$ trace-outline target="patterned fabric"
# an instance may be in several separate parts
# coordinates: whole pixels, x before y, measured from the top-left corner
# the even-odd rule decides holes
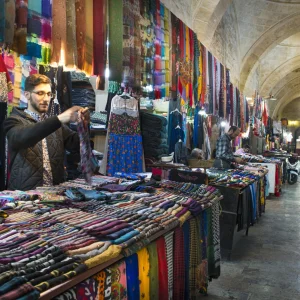
[[[158,270],[159,290],[159,298],[157,298],[162,300],[166,299],[169,299],[170,297],[168,294],[169,290],[168,283],[168,264],[167,259],[166,246],[164,237],[160,237],[156,242],[157,246],[158,264]]]
[[[139,300],[140,298],[139,283],[139,273],[138,262],[138,258],[137,254],[134,254],[130,256],[126,258],[125,257],[126,267],[127,287],[128,299],[133,300]]]
[[[66,67],[74,67],[74,65],[77,65],[77,52],[76,31],[76,17],[75,4],[75,0],[66,0],[66,21],[67,25],[66,30],[66,58],[65,63]]]
[[[147,246],[147,248],[149,255],[149,260],[150,268],[149,272],[150,292],[150,299],[159,299],[158,295],[159,289],[159,285],[163,284],[159,280],[159,274],[158,270],[159,270],[158,262],[158,258],[157,247],[156,242],[154,242]]]
[[[177,228],[174,233],[174,272],[173,277],[174,281],[173,286],[173,299],[176,300],[180,300],[185,299],[185,270],[184,249],[184,241],[183,232],[182,228]]]
[[[173,299],[173,256],[173,244],[174,232],[172,231],[164,236],[165,240],[166,258],[167,262],[168,274],[168,291],[169,299]]]
[[[150,269],[149,258],[149,254],[147,248],[143,248],[137,252],[138,260],[139,275],[140,289],[140,299],[144,300],[149,299],[150,299],[150,286],[149,273]]]
[[[89,135],[88,128],[86,128],[82,118],[80,111],[78,114],[77,129],[80,141],[80,147],[81,167],[82,173],[84,174],[85,178],[88,183],[91,183],[91,177],[93,173],[92,166],[92,153],[90,145],[90,140]]]
[[[226,134],[223,134],[217,141],[216,150],[216,158],[225,160],[226,161],[230,162],[234,161],[234,158],[232,149],[231,145],[231,141],[230,137]]]
[[[46,138],[42,140],[43,162],[43,186],[52,186],[53,184],[53,178],[52,173],[50,160],[48,151],[47,142]],[[32,118],[38,122],[39,122],[47,118],[47,115],[46,114],[41,117],[37,114],[27,109],[23,111],[32,117]]]
[[[126,300],[127,298],[127,293],[126,264],[124,260],[119,263],[113,265],[109,267],[109,268],[111,272],[111,283],[112,281],[111,288],[111,299],[122,300]]]

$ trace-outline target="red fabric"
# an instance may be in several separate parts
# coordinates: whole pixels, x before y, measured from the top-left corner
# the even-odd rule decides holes
[[[10,76],[8,72],[2,56],[1,54],[0,57],[0,70],[1,74],[2,72],[6,73],[7,84],[8,83],[11,81]]]
[[[189,32],[190,50],[190,59],[192,63],[193,66],[194,64],[193,65],[194,58],[194,35],[192,30],[190,29],[189,28]],[[191,73],[191,81],[189,85],[189,93],[190,107],[193,107],[193,86],[192,84],[193,76]]]
[[[207,85],[206,81],[207,79],[206,75],[207,77],[206,70],[207,72],[206,59],[206,48],[201,43],[201,48],[200,50],[202,54],[202,83],[201,100],[201,105],[204,105],[205,101],[206,91]]]
[[[104,76],[106,63],[106,0],[93,0],[93,54],[94,52],[93,73],[96,75]]]
[[[159,299],[162,300],[168,299],[168,270],[166,252],[165,241],[166,240],[162,237],[157,240],[157,245],[158,265],[158,269],[159,275],[158,273],[159,281]]]
[[[268,125],[268,114],[265,102],[264,104],[264,108],[262,116],[262,120],[265,127],[266,126]]]
[[[173,300],[183,300],[185,295],[185,272],[184,251],[184,237],[182,227],[178,228],[174,231],[174,253],[173,274]]]
[[[233,95],[234,89],[232,84],[230,84],[230,105],[231,109],[230,114],[230,124],[232,127],[233,123],[234,116],[233,113],[234,112],[233,105]]]

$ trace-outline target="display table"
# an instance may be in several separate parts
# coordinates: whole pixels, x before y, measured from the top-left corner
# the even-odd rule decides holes
[[[1,276],[0,289],[6,299],[13,299],[11,295],[25,296],[29,299],[68,299],[70,291],[79,299],[85,296],[91,298],[91,295],[82,295],[90,288],[96,287],[94,299],[106,298],[108,292],[121,293],[121,289],[115,290],[116,286],[120,286],[118,274],[110,275],[117,264],[127,267],[121,273],[129,291],[122,289],[122,293],[127,291],[130,300],[130,293],[135,290],[138,298],[157,299],[158,294],[177,300],[193,298],[201,292],[206,294],[209,280],[220,277],[219,201],[223,198],[217,189],[202,185],[169,181],[162,182],[159,189],[151,188],[142,181],[130,180],[100,176],[94,176],[90,185],[85,184],[84,180],[78,179],[51,188],[43,187],[33,191],[4,191],[0,193],[1,207],[6,212],[4,223],[0,225],[0,270]],[[132,187],[134,191],[104,193],[109,188],[122,189]],[[134,276],[130,264],[134,258],[136,262]],[[87,288],[77,290],[77,285],[83,286]],[[104,289],[103,279],[108,273]],[[26,289],[21,286],[26,282]],[[134,285],[133,281],[142,283]]]
[[[265,211],[265,177],[268,174],[262,174],[259,179],[245,187],[241,188],[226,186],[221,186],[209,183],[209,185],[217,187],[223,196],[223,199],[221,204],[222,208],[222,212],[220,216],[220,234],[221,254],[223,258],[230,259],[232,251],[242,235],[248,235],[250,226],[257,222],[262,213]],[[253,203],[253,197],[255,197],[255,203]]]

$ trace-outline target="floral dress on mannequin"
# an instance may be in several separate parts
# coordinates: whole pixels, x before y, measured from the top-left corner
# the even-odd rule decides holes
[[[102,171],[103,173],[103,168],[106,168],[107,175],[112,176],[117,172],[123,172],[130,173],[143,172],[144,168],[143,150],[138,108],[138,101],[132,97],[116,95],[112,100],[111,108],[105,152],[107,161],[103,161]]]

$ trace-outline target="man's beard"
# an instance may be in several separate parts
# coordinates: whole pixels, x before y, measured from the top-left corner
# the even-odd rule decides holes
[[[37,104],[30,96],[30,100],[29,100],[32,107],[38,112],[42,114],[47,113],[48,111],[48,106],[49,106],[47,102],[42,102]],[[42,108],[41,104],[44,104],[45,106],[45,107],[43,106]]]

